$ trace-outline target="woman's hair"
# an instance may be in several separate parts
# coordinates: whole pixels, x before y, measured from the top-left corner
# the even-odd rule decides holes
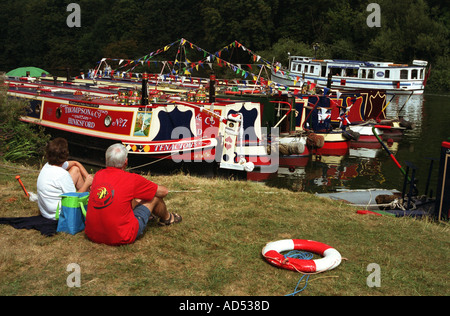
[[[46,147],[46,157],[49,164],[54,165],[60,165],[69,159],[69,152],[67,140],[63,138],[55,138],[55,139],[49,142]]]
[[[106,163],[106,167],[111,167],[122,168],[125,164],[128,155],[128,151],[124,145],[120,143],[118,143],[111,145],[107,150],[105,155]]]

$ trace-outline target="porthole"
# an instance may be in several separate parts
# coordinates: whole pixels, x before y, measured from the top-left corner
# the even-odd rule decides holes
[[[109,127],[110,126],[112,122],[112,118],[108,115],[107,115],[104,120],[104,123],[106,127]]]

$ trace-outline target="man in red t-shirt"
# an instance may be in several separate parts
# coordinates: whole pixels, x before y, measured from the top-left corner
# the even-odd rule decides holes
[[[114,144],[106,150],[106,169],[99,170],[95,175],[91,187],[86,218],[85,232],[88,238],[94,242],[112,245],[119,245],[132,243],[144,233],[145,228],[152,213],[160,218],[159,224],[164,226],[179,222],[183,219],[177,213],[169,213],[163,199],[168,193],[167,188],[156,184],[139,175],[124,171],[128,161],[127,157],[128,153],[125,147],[121,144]]]

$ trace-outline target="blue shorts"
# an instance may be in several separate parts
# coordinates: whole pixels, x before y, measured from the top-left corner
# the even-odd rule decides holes
[[[137,205],[133,211],[135,216],[137,219],[139,223],[139,228],[136,239],[137,238],[139,238],[143,234],[148,222],[151,215],[150,211],[146,206],[142,205]]]

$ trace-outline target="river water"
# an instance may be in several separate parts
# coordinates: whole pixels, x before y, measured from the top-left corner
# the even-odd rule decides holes
[[[270,186],[286,188],[295,191],[317,192],[321,193],[332,192],[341,189],[366,189],[377,188],[402,190],[404,177],[400,170],[393,161],[383,149],[372,149],[363,148],[354,150],[352,148],[347,156],[322,156],[320,160],[310,157],[305,166],[300,167],[288,166],[280,166],[279,171],[263,181]],[[417,167],[416,176],[419,194],[424,194],[432,157],[436,159],[433,166],[429,189],[436,192],[440,150],[442,141],[450,141],[450,95],[441,95],[425,94],[412,96],[406,95],[396,96],[386,109],[388,118],[397,117],[397,113],[416,126],[411,130],[406,130],[401,137],[390,138],[394,141],[389,148],[405,171],[407,161]],[[392,96],[388,96],[386,100],[390,100]],[[408,172],[411,176],[412,169]]]

